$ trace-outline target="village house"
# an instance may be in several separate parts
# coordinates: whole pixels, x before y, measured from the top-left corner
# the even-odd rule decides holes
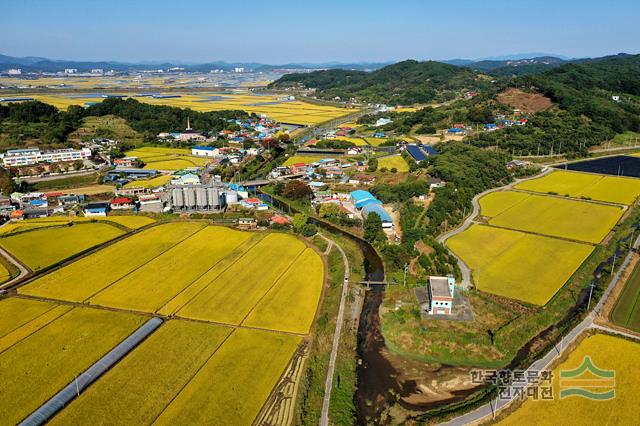
[[[192,155],[196,156],[207,157],[215,157],[220,155],[220,153],[219,149],[214,147],[208,146],[194,146],[191,150]]]
[[[257,228],[257,220],[253,218],[239,218],[238,221],[238,228],[243,229],[253,229]]]
[[[108,202],[96,202],[94,203],[90,203],[86,205],[83,209],[84,215],[89,217],[92,216],[106,216],[109,209],[110,203]]]
[[[127,157],[114,159],[113,163],[117,167],[133,168],[137,166],[138,164],[138,157],[133,156],[131,157]]]
[[[132,209],[134,205],[131,199],[126,197],[117,197],[119,198],[114,198],[110,203],[110,208],[114,210],[128,210]]]
[[[351,176],[348,182],[349,184],[354,185],[372,185],[375,181],[375,176],[364,174],[357,174],[352,176]]]
[[[430,276],[428,284],[428,306],[424,307],[430,315],[439,314],[449,315],[453,313],[453,304],[455,289],[455,278],[451,275],[443,277]]]

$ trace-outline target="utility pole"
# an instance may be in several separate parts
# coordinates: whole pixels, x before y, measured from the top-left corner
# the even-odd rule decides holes
[[[611,271],[610,275],[614,275],[613,274],[615,267],[617,252],[614,252],[614,255],[612,265]]]
[[[594,285],[594,282],[593,279],[590,285],[590,290],[588,302],[587,311],[589,311],[590,307]]]
[[[406,282],[408,269],[408,265],[406,262],[404,266],[403,281],[403,287],[406,287]]]

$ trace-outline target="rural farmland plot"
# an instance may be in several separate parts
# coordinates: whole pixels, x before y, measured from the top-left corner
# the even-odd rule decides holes
[[[628,328],[640,333],[640,268],[636,266],[619,296],[611,313],[611,320],[616,324]]]
[[[35,229],[27,232],[0,237],[0,245],[33,270],[37,270],[47,267],[90,248],[101,244],[124,234],[122,230],[106,223],[87,223],[76,225]]]
[[[74,354],[72,378],[121,341],[148,317],[129,312],[159,313],[170,316],[156,331],[52,419],[52,424],[78,424],[89,418],[100,424],[251,424],[256,417],[311,327],[324,283],[324,263],[315,250],[288,234],[242,232],[225,227],[209,226],[203,222],[172,222],[151,227],[39,278],[18,289],[22,297],[84,302],[88,307],[76,307],[15,297],[0,303],[0,315],[20,312],[19,318],[0,325],[0,358],[51,330],[44,340],[37,340],[42,353],[53,353],[53,363],[57,362],[55,348],[67,344],[65,338],[76,340],[67,323],[71,316],[83,345],[101,348],[81,356]],[[18,422],[71,380],[66,373],[46,385],[46,395],[15,414]],[[46,363],[43,358],[33,358],[37,379],[42,381]],[[127,331],[122,335],[110,330],[111,321],[119,321]],[[96,336],[91,327],[97,320],[102,328]],[[52,332],[61,327],[66,336],[62,337]],[[93,311],[104,317],[90,316]]]
[[[480,216],[476,224],[447,240],[446,245],[471,268],[474,282],[479,289],[502,296],[538,305],[545,305],[567,281],[621,219],[627,208],[623,203],[632,202],[640,192],[640,180],[573,172],[556,171],[543,177],[522,182],[515,186],[519,191],[508,190],[493,192],[480,198]],[[569,198],[581,196],[588,198],[585,194],[601,194],[599,202]]]
[[[630,205],[640,194],[640,179],[612,176],[608,176],[585,173],[564,171],[556,171],[537,179],[528,180],[515,186],[518,189],[543,193],[553,193],[564,196],[565,195],[576,198],[582,197],[605,202]]]
[[[585,338],[569,356],[567,360],[554,369],[553,374],[554,395],[551,401],[537,401],[527,400],[514,412],[498,423],[500,425],[519,425],[531,423],[534,418],[536,425],[600,424],[619,425],[632,425],[640,423],[640,412],[637,408],[637,384],[640,380],[640,371],[637,367],[637,361],[640,357],[640,344],[620,338],[601,334],[597,334]],[[579,368],[583,363],[586,356],[590,357],[594,365],[602,370],[615,372],[615,398],[607,400],[597,400],[577,396],[560,399],[560,370],[570,371]],[[588,389],[598,394],[611,389],[611,381],[605,380],[602,387],[591,385]],[[578,377],[583,380],[592,378],[603,380],[591,372]]]
[[[483,209],[485,204],[491,206],[493,216],[489,220],[489,224],[496,226],[533,233],[593,243],[599,243],[619,220],[624,212],[621,207],[567,199],[563,198],[510,192],[505,191],[488,194],[479,201]],[[502,202],[506,203],[501,211],[495,206]],[[482,215],[492,216],[482,209]],[[495,197],[501,198],[496,202],[491,201]],[[515,200],[510,200],[511,195]]]
[[[538,305],[544,305],[565,283],[593,250],[593,246],[564,240],[482,225],[473,225],[472,227],[448,240],[446,244],[472,268],[474,281],[479,289],[488,292]]]
[[[118,242],[79,260],[63,268],[41,277],[19,289],[19,293],[35,296],[78,302],[86,300],[109,285],[148,262],[204,227],[203,223],[187,222],[164,224],[149,229]]]
[[[151,424],[212,355],[220,346],[232,331],[231,329],[199,323],[182,321],[170,321],[153,334],[58,415],[50,423],[56,425],[80,424],[90,417],[98,424]]]
[[[20,340],[0,353],[0,383],[2,383],[2,396],[0,400],[1,424],[16,424],[56,393],[131,333],[143,322],[145,318],[127,314],[83,308],[76,308],[66,313]]]

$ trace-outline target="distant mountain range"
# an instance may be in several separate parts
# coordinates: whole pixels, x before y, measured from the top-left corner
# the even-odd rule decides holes
[[[15,57],[0,54],[0,71],[11,69],[20,69],[24,72],[59,72],[69,68],[76,69],[80,72],[88,72],[94,69],[121,71],[145,71],[161,69],[166,70],[172,68],[182,68],[186,71],[195,72],[208,72],[212,70],[218,70],[231,71],[237,68],[259,72],[268,72],[281,69],[290,70],[319,69],[376,70],[392,63],[392,62],[379,63],[371,62],[345,63],[336,62],[320,63],[293,63],[274,65],[252,62],[232,62],[218,61],[203,63],[163,62],[140,62],[134,63],[114,61],[90,61],[56,60],[40,57]]]
[[[24,72],[60,72],[72,67],[80,72],[88,72],[94,69],[112,70],[120,72],[127,71],[149,71],[161,69],[181,68],[189,72],[208,72],[212,70],[232,71],[236,68],[243,68],[248,71],[261,72],[271,72],[281,70],[306,70],[337,69],[353,71],[374,71],[390,65],[395,62],[365,62],[343,63],[339,62],[309,63],[305,62],[280,64],[275,65],[256,62],[235,62],[217,61],[202,63],[198,63],[179,61],[152,61],[142,62],[57,60],[41,57],[16,57],[0,54],[0,72],[19,67]],[[598,58],[585,58],[577,59],[564,56],[545,53],[524,53],[476,59],[454,59],[437,61],[444,63],[498,76],[513,76],[539,73],[569,63],[579,63],[598,60]]]

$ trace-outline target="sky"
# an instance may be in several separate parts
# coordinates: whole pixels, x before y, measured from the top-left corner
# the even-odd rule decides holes
[[[368,0],[232,0],[228,1],[208,0],[103,0],[21,0],[4,2],[0,9],[0,53],[13,56],[39,56],[56,59],[85,60],[210,62],[217,60],[282,64],[294,62],[363,62],[465,58],[473,59],[520,53],[541,52],[573,57],[594,57],[622,52],[640,53],[640,32],[635,21],[640,15],[640,0],[494,0],[400,0],[390,1]]]

